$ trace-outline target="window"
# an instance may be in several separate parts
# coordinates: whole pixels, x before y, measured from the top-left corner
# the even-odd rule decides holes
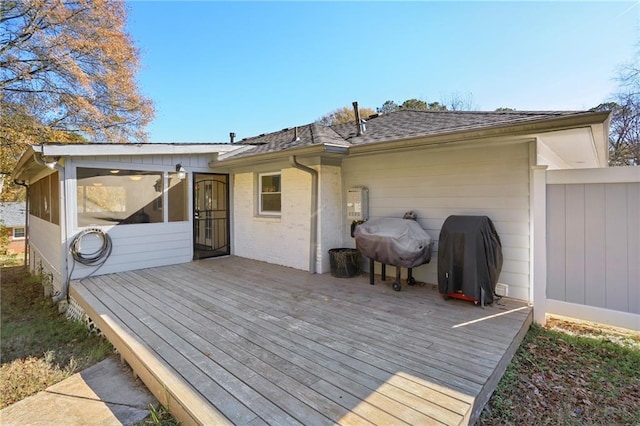
[[[164,222],[163,203],[157,199],[163,199],[164,182],[163,172],[140,171],[134,170],[117,170],[86,168],[77,168],[77,194],[78,226],[85,226],[119,224],[155,223]]]
[[[59,224],[60,206],[59,186],[60,184],[57,171],[33,183],[29,188],[29,214],[44,220],[55,224]]]
[[[13,239],[24,239],[25,237],[25,229],[24,227],[20,227],[18,228],[13,228]]]
[[[281,212],[281,173],[270,173],[268,174],[259,174],[259,214],[272,215],[279,215]]]

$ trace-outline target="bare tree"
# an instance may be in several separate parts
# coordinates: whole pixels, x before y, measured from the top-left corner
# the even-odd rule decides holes
[[[638,101],[638,97],[631,94],[617,94],[614,102],[609,102],[601,104],[592,109],[596,111],[611,111],[611,116],[609,138],[609,165],[615,166],[640,165],[640,104]]]
[[[598,105],[594,110],[611,110],[611,116],[609,140],[609,163],[613,166],[640,165],[640,47],[633,61],[625,65],[620,69],[617,80],[620,84],[619,92],[613,95],[612,101]]]
[[[469,92],[465,94],[460,92],[456,92],[448,95],[444,98],[442,103],[446,106],[448,110],[453,111],[473,111],[478,109],[473,100],[473,95]]]

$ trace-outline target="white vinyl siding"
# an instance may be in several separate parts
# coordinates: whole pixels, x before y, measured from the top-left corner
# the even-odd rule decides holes
[[[191,215],[191,181],[193,172],[211,172],[208,166],[209,156],[173,155],[149,155],[144,156],[82,157],[76,158],[66,164],[67,168],[79,167],[167,172],[171,175],[175,174],[175,165],[179,163],[185,168],[189,182],[187,193],[188,215],[185,222],[168,222],[107,226],[99,227],[110,236],[113,242],[113,250],[107,262],[97,271],[98,275],[109,273],[158,266],[190,262],[193,258],[193,237]],[[74,224],[68,235],[70,241],[81,231],[76,222],[75,200],[69,200],[68,204],[71,208],[69,212]],[[73,278],[81,278],[94,269],[76,265]],[[71,182],[68,194],[76,194],[75,181],[68,171]]]
[[[63,276],[62,272],[63,262],[63,255],[66,251],[62,238],[60,226],[31,215],[29,218],[29,242],[30,254],[29,258],[30,268],[32,272],[50,275],[52,279],[53,289],[54,293],[61,292]]]
[[[131,170],[146,166],[150,166],[159,167],[164,170],[175,173],[176,164],[181,164],[184,168],[188,176],[194,171],[210,172],[211,170],[208,165],[212,158],[212,155],[200,154],[193,154],[191,155],[128,155],[118,156],[86,156],[73,158],[73,162],[85,162],[108,167],[108,164],[114,164],[121,165],[122,168],[128,168],[122,165],[129,165]]]
[[[193,254],[192,250],[193,242],[190,222],[173,222],[171,223],[143,224],[139,225],[115,226],[102,229],[111,237],[113,244],[112,252],[105,264],[97,271],[97,275],[167,265],[191,262]],[[73,278],[79,279],[91,273],[95,267],[87,267],[77,264],[74,269]],[[84,238],[83,243],[83,251],[91,252],[96,250],[100,241],[96,238]]]
[[[406,211],[412,210],[417,213],[419,223],[424,227],[435,242],[431,262],[413,270],[417,280],[437,284],[437,244],[441,227],[449,215],[486,215],[493,221],[503,244],[504,265],[499,280],[502,285],[497,292],[506,288],[508,296],[524,300],[529,300],[529,251],[530,247],[529,204],[529,185],[530,173],[529,147],[527,143],[475,148],[443,149],[435,148],[348,158],[343,161],[343,172],[344,192],[351,187],[363,186],[369,189],[369,218],[386,217],[401,218]],[[345,211],[343,218],[343,246],[356,246],[350,235]]]
[[[190,262],[193,258],[193,237],[191,216],[192,186],[190,182],[187,189],[188,205],[186,221],[176,222],[134,224],[123,226],[115,225],[97,226],[111,237],[113,244],[113,251],[104,265],[98,270],[93,272],[95,268],[75,265],[73,278],[81,278],[92,272],[99,275],[150,267]],[[75,168],[80,167],[112,169],[145,170],[174,173],[176,164],[181,163],[187,172],[187,179],[191,180],[192,172],[211,172],[208,163],[212,157],[205,155],[150,155],[145,156],[78,157],[66,159],[66,194],[61,193],[66,199],[68,222],[66,237],[69,242],[81,232],[83,228],[77,226],[77,214]],[[29,225],[30,244],[38,262],[55,271],[59,280],[63,253],[67,252],[63,244],[60,226],[55,226],[57,234],[53,239],[50,233],[42,234],[41,229],[44,225],[35,220],[36,225]],[[99,242],[97,238],[87,238],[83,242],[83,252]],[[73,260],[69,258],[69,272],[71,269]],[[57,291],[60,285],[55,283]]]

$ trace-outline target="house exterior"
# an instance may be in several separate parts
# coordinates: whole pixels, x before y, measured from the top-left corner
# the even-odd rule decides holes
[[[367,118],[366,122],[324,126],[314,123],[225,144],[89,144],[71,145],[45,144],[33,146],[22,156],[12,177],[28,185],[31,203],[29,227],[30,267],[46,270],[53,278],[53,293],[64,293],[66,281],[86,276],[188,262],[197,259],[230,254],[324,274],[330,271],[328,249],[339,247],[356,247],[349,230],[354,214],[348,193],[363,187],[368,190],[368,211],[355,212],[366,218],[401,217],[408,209],[416,212],[418,221],[436,242],[443,223],[449,215],[485,215],[491,218],[503,243],[504,264],[497,289],[498,294],[533,302],[535,263],[535,169],[605,168],[608,162],[608,112],[460,112],[403,110]],[[99,249],[103,242],[97,232],[108,234],[111,244],[108,257],[99,268],[78,263],[69,252],[81,240],[84,253]],[[437,283],[437,255],[431,262],[412,271],[416,280]]]
[[[26,203],[24,202],[2,202],[0,205],[0,225],[4,226],[8,235],[9,243],[5,249],[9,250],[14,253],[24,253],[25,249],[26,227],[25,217]]]
[[[504,262],[497,292],[522,300],[532,300],[532,167],[543,165],[553,169],[607,167],[608,113],[528,112],[510,113],[399,111],[367,119],[365,130],[352,123],[326,127],[315,124],[243,140],[244,149],[224,156],[210,166],[225,166],[233,177],[234,189],[235,250],[238,255],[304,269],[311,258],[316,259],[307,268],[321,274],[329,271],[328,250],[335,247],[356,247],[350,233],[347,192],[350,188],[366,187],[369,195],[368,217],[401,217],[410,209],[417,213],[419,223],[436,241],[445,218],[452,214],[485,215],[491,217],[503,242]],[[260,176],[280,172],[282,181],[282,210],[280,215],[261,215],[259,206]],[[413,271],[416,279],[437,284],[437,256],[432,256],[432,262]],[[313,168],[318,174],[318,209],[310,208],[313,176],[292,166],[293,160]],[[310,238],[310,210],[317,212],[317,239],[314,252],[308,253]]]

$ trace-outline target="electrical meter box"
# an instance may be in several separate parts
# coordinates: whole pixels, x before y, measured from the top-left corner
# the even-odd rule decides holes
[[[353,221],[364,220],[368,219],[368,189],[363,187],[348,188],[347,199],[347,219]]]

